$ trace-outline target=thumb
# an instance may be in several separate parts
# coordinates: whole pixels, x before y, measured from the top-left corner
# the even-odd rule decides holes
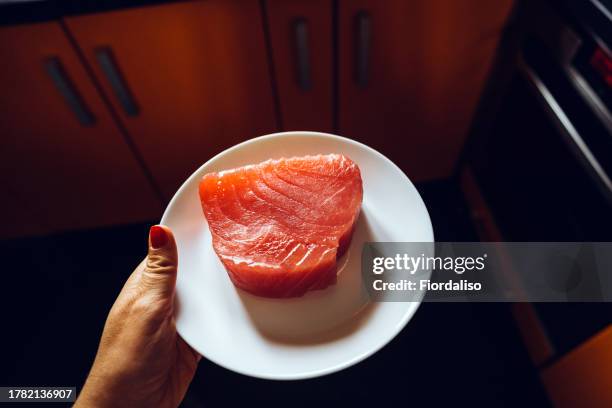
[[[149,237],[148,253],[142,276],[142,283],[145,288],[154,292],[164,298],[170,298],[173,296],[175,287],[178,262],[178,258],[175,240],[172,232],[168,227],[160,225],[155,225],[150,228]]]

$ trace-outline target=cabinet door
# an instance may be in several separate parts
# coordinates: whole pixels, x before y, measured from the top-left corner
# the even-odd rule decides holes
[[[554,406],[558,408],[589,408],[608,407],[612,406],[612,325],[608,325],[606,328],[570,352],[548,366],[541,371],[541,377]]]
[[[159,217],[161,210],[161,200],[154,192],[123,136],[119,131],[59,24],[55,23],[39,24],[0,28],[0,59],[2,66],[0,73],[1,104],[0,115],[0,183],[4,193],[0,204],[1,212],[8,223],[0,229],[2,237],[140,221]]]
[[[67,18],[66,22],[105,93],[167,199],[171,198],[182,182],[199,166],[224,149],[247,139],[277,130],[260,5],[258,1],[211,0],[145,7]]]
[[[495,1],[477,0],[433,0],[411,1],[339,0],[339,126],[341,134],[363,141],[380,150],[399,164],[413,180],[424,180],[449,176],[452,172],[465,138],[492,61],[501,31],[512,6],[512,0]]]
[[[332,2],[328,0],[271,0],[266,3],[273,59],[283,128],[287,130],[311,130],[331,132],[333,128],[333,105],[332,20]]]

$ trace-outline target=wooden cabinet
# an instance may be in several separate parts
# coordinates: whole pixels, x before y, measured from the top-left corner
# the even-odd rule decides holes
[[[66,17],[60,22],[0,28],[0,84],[3,90],[0,114],[1,180],[7,200],[1,206],[10,219],[0,236],[106,225],[158,218],[163,204],[198,166],[223,150],[246,139],[280,130],[313,130],[333,132],[365,142],[389,156],[416,182],[451,175],[493,58],[500,33],[513,1],[490,2],[483,0],[441,0],[410,2],[398,0],[267,0],[210,0],[157,5]]]
[[[332,0],[271,0],[266,2],[272,57],[278,93],[279,107],[283,128],[287,130],[309,130],[327,132],[333,132],[333,41]]]
[[[501,31],[512,5],[512,0],[495,1],[477,0],[456,1],[452,0],[412,1],[339,0],[339,119],[339,134],[365,142],[378,149],[402,167],[413,180],[419,181],[450,176],[452,172],[465,138],[488,72]]]
[[[555,407],[560,408],[589,408],[608,407],[612,406],[612,325],[609,326],[567,354],[543,369],[541,373],[542,380]]]
[[[75,228],[82,228],[145,220],[158,217],[161,211],[161,203],[104,104],[58,22],[10,27],[0,27],[0,89],[2,89],[0,115],[0,183],[3,191],[0,209],[4,220],[0,229],[0,238]]]
[[[161,5],[65,18],[69,32],[73,35],[87,62],[122,125],[130,135],[166,199],[170,199],[180,185],[195,169],[222,150],[247,139],[276,131],[277,127],[260,4],[257,0],[234,1],[211,0]]]

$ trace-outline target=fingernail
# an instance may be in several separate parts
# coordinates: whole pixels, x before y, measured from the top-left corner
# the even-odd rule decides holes
[[[168,237],[165,231],[162,227],[158,225],[153,225],[150,230],[149,237],[151,246],[154,250],[165,246],[168,241]]]

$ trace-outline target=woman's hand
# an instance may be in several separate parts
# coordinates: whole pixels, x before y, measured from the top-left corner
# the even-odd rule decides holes
[[[176,331],[174,317],[174,298],[178,259],[174,236],[169,228],[155,225],[150,229],[148,255],[130,276],[114,304],[108,316],[94,363],[75,407],[177,407],[183,398],[196,370],[200,356],[183,341]]]

